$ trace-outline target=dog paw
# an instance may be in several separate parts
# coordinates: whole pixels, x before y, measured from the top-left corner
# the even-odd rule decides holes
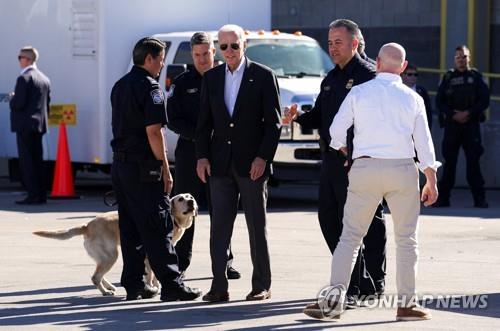
[[[103,296],[114,296],[115,294],[115,292],[113,291],[103,291]]]

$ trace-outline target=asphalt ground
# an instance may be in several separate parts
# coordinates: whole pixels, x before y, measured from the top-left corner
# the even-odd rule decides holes
[[[234,265],[242,274],[242,279],[229,281],[230,302],[221,304],[209,304],[201,301],[165,303],[156,298],[134,302],[124,301],[125,290],[119,286],[115,297],[103,297],[89,280],[95,265],[83,248],[83,238],[76,237],[64,242],[33,236],[32,231],[43,229],[63,229],[87,222],[98,213],[114,209],[103,204],[102,197],[109,184],[96,181],[77,181],[78,200],[51,200],[44,206],[17,206],[14,201],[23,197],[20,187],[0,178],[0,330],[158,330],[162,329],[223,330],[315,330],[335,328],[365,330],[500,330],[500,191],[488,191],[489,210],[472,208],[472,199],[468,190],[455,190],[451,208],[423,208],[419,226],[420,257],[417,284],[419,293],[427,296],[424,304],[431,309],[434,318],[430,321],[395,322],[395,308],[380,307],[376,304],[346,312],[339,321],[320,321],[311,319],[302,313],[303,306],[314,301],[320,289],[328,283],[330,268],[330,255],[322,237],[316,214],[316,188],[312,186],[285,186],[271,190],[268,214],[268,236],[273,276],[272,299],[264,302],[246,302],[245,297],[251,288],[251,266],[247,231],[243,213],[238,213],[232,243],[235,260]],[[201,288],[205,292],[209,289],[211,278],[209,248],[209,220],[205,211],[197,220],[192,264],[187,273],[187,285]],[[387,299],[395,293],[395,249],[391,217],[388,213],[387,282]],[[122,263],[120,258],[107,277],[118,287]]]

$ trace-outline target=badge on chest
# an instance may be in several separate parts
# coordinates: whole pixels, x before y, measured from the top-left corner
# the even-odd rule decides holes
[[[355,80],[351,78],[351,79],[348,80],[346,85],[345,88],[347,89],[351,89],[353,85],[354,81]]]

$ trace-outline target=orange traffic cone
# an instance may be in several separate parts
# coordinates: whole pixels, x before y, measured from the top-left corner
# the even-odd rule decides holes
[[[69,199],[80,198],[75,193],[73,179],[73,175],[69,152],[66,128],[63,121],[60,125],[58,141],[57,157],[55,167],[53,184],[52,188],[52,192],[49,198],[54,199]]]

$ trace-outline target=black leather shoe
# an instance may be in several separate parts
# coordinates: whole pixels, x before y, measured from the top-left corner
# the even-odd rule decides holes
[[[15,201],[16,204],[23,205],[37,205],[44,204],[46,203],[46,199],[40,198],[32,198],[28,197],[26,198],[21,200]]]
[[[271,291],[269,290],[253,290],[246,296],[246,300],[249,301],[255,301],[266,300],[271,298]]]
[[[128,301],[146,299],[152,298],[158,294],[158,288],[147,285],[145,285],[142,289],[135,291],[127,291],[126,301],[127,300]]]
[[[168,302],[175,301],[187,301],[194,300],[200,296],[201,296],[202,292],[199,288],[193,288],[183,285],[177,288],[168,289],[162,289],[160,300]]]
[[[347,293],[345,300],[345,305],[346,303],[345,309],[347,310],[352,309],[356,309],[358,306],[358,302],[355,296],[348,294]]]
[[[477,201],[474,203],[474,207],[477,208],[489,208],[489,204],[484,200],[479,200],[481,201]]]
[[[229,293],[227,292],[223,293],[219,293],[211,291],[210,291],[202,297],[203,302],[204,301],[216,303],[214,302],[224,302],[229,301]]]
[[[240,272],[239,272],[231,266],[227,267],[227,278],[230,279],[240,279],[241,277],[241,276]]]

